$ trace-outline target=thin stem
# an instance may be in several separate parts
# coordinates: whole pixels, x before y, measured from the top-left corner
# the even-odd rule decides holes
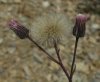
[[[73,75],[76,69],[76,65],[74,65],[74,68],[72,74]]]
[[[76,66],[75,67],[74,69],[73,69],[75,61],[76,54],[77,46],[79,38],[80,37],[76,37],[75,47],[74,50],[73,59],[71,67],[70,78],[72,80],[73,73],[75,72]]]
[[[68,73],[65,68],[62,62],[61,58],[59,54],[60,49],[58,49],[57,45],[54,39],[54,47],[59,61],[59,65],[60,65],[66,75],[68,79],[70,78]]]
[[[48,53],[39,45],[29,36],[26,37],[31,41],[40,49],[52,60],[56,63],[59,64],[59,62]]]
[[[59,54],[60,49],[58,49],[55,39],[54,42],[54,46],[57,56],[59,60],[59,62],[62,62]]]

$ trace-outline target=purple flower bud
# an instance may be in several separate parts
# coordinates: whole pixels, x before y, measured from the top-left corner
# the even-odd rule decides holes
[[[29,32],[29,31],[26,27],[22,25],[16,20],[11,20],[9,23],[9,28],[14,31],[17,36],[22,39],[26,38],[28,36]]]
[[[73,29],[73,35],[77,37],[84,37],[86,28],[85,24],[86,24],[87,17],[86,16],[82,14],[78,14],[76,17],[76,22]]]

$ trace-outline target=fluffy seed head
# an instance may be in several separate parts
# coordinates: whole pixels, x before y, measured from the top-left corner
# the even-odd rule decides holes
[[[51,45],[55,39],[56,42],[60,42],[61,44],[62,40],[64,40],[70,35],[71,31],[71,25],[70,25],[68,20],[67,19],[65,15],[54,13],[50,14],[49,14],[45,16],[40,17],[35,20],[31,29],[31,34],[34,40],[35,40],[39,43],[44,45],[45,43],[46,45],[49,44]]]

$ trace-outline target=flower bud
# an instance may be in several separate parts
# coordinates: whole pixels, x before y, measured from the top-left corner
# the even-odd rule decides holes
[[[21,39],[23,39],[27,37],[29,33],[29,31],[26,27],[22,25],[16,20],[11,20],[9,23],[9,28],[14,31],[17,36]]]
[[[86,28],[85,24],[86,24],[87,17],[86,16],[82,14],[78,14],[76,17],[76,22],[73,29],[73,35],[77,37],[84,37]]]

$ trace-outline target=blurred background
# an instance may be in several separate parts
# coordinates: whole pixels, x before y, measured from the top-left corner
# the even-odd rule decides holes
[[[85,13],[88,18],[87,24],[86,27],[87,28],[85,37],[84,38],[80,38],[77,51],[76,66],[76,71],[74,75],[73,82],[100,82],[100,0],[0,0],[0,82],[68,82],[66,77],[61,68],[56,64],[47,58],[47,56],[33,44],[28,39],[20,40],[8,27],[8,22],[12,19],[16,19],[22,24],[28,28],[30,28],[32,24],[36,18],[42,15],[45,15],[52,12],[64,13],[70,21],[74,21],[75,19],[76,14],[81,13]],[[70,71],[71,61],[72,63],[72,56],[74,47],[75,37],[71,35],[67,42],[66,40],[66,45],[59,45],[61,57],[64,64],[67,70]],[[46,48],[46,50],[56,58],[57,58],[55,54],[54,48]]]

